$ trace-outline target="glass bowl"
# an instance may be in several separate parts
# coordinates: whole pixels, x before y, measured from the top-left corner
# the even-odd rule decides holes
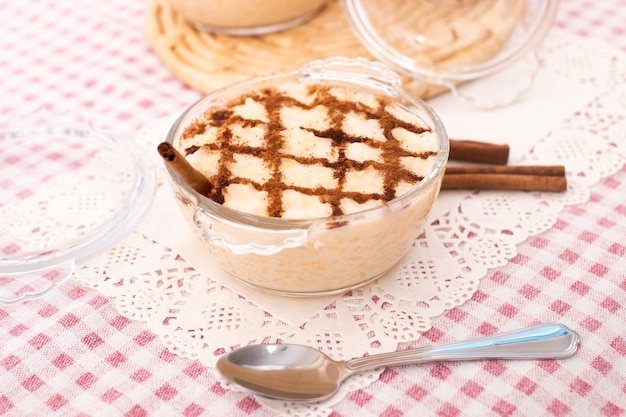
[[[190,0],[170,0],[171,7],[196,28],[208,32],[232,35],[259,35],[284,30],[301,24],[307,21],[317,14],[328,0]]]
[[[491,108],[513,102],[532,85],[538,64],[533,53],[551,28],[558,10],[559,0],[341,0],[342,8],[354,34],[370,53],[396,71],[413,79],[429,84],[445,86],[464,101],[471,102],[480,107]],[[498,98],[486,98],[477,93],[466,93],[460,88],[467,83],[503,71],[521,61],[525,61],[514,82],[509,82],[510,91],[502,92]]]
[[[197,192],[166,163],[166,169],[172,189],[183,215],[207,248],[207,252],[223,269],[242,282],[262,290],[289,296],[307,296],[339,293],[365,284],[380,277],[404,256],[423,229],[423,225],[438,194],[449,151],[449,141],[443,125],[432,109],[419,99],[402,89],[400,78],[381,64],[360,59],[332,58],[321,61],[313,61],[292,72],[264,76],[233,84],[210,94],[193,105],[180,116],[168,133],[166,142],[179,149],[182,134],[209,110],[214,109],[251,92],[259,92],[271,87],[292,91],[313,86],[340,87],[358,96],[384,98],[411,123],[419,124],[432,133],[433,160],[424,177],[400,196],[383,204],[347,214],[300,219],[250,214],[218,203]],[[328,109],[334,114],[344,111],[338,107]]]
[[[68,112],[51,109],[41,109],[27,114],[13,114],[0,123],[0,161],[2,161],[0,187],[0,303],[7,304],[40,297],[70,277],[75,268],[91,257],[107,250],[131,232],[150,207],[156,187],[156,173],[145,154],[136,149],[130,141],[124,141],[95,128],[87,121]]]

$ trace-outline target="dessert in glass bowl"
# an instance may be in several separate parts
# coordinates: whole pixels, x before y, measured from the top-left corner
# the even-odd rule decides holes
[[[420,233],[440,187],[449,148],[446,132],[437,115],[422,101],[403,90],[398,76],[381,64],[360,59],[333,58],[306,64],[296,71],[256,78],[228,86],[209,95],[193,105],[177,120],[159,149],[165,160],[171,185],[184,215],[198,232],[208,251],[221,266],[242,282],[268,291],[289,295],[317,295],[341,292],[367,283],[381,276],[404,256]]]
[[[328,0],[215,0],[211,1],[203,0],[170,0],[171,7],[195,27],[208,32],[236,35],[259,35],[287,29],[303,23],[315,16]]]

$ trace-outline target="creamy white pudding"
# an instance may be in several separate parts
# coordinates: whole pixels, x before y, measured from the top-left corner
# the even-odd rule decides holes
[[[365,284],[383,275],[405,255],[421,232],[440,187],[448,152],[448,141],[445,130],[435,113],[421,101],[399,87],[399,80],[380,66],[365,61],[338,58],[313,62],[310,66],[291,73],[277,74],[235,84],[207,96],[189,108],[172,127],[166,141],[212,184],[200,193],[168,166],[172,188],[185,217],[200,236],[213,260],[242,282],[267,291],[296,296],[336,293]]]
[[[349,214],[379,206],[404,194],[425,177],[432,169],[439,147],[437,136],[430,128],[411,119],[411,115],[388,99],[362,93],[354,93],[343,87],[302,86],[293,84],[289,89],[269,88],[242,96],[221,106],[210,108],[185,129],[175,146],[195,168],[204,174],[214,185],[213,191],[208,197],[227,207],[255,215],[293,219],[321,218]]]
[[[173,9],[197,28],[211,32],[239,35],[251,35],[268,33],[289,28],[305,22],[312,17],[323,7],[327,0],[191,0],[170,0],[169,4]]]

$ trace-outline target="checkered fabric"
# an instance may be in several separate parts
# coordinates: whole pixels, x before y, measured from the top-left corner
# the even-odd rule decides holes
[[[576,357],[561,361],[487,361],[399,367],[385,370],[377,382],[348,396],[335,407],[331,417],[470,416],[586,416],[626,417],[626,168],[593,187],[590,202],[564,210],[553,230],[531,238],[519,247],[519,254],[508,264],[489,273],[471,300],[439,317],[414,346],[437,342],[450,342],[547,321],[559,321],[579,331],[583,341]],[[0,416],[210,416],[274,416],[252,397],[221,388],[212,369],[169,352],[144,324],[121,317],[109,298],[70,282],[42,299],[0,308]],[[131,137],[143,123],[182,110],[201,96],[171,76],[150,49],[144,35],[145,1],[114,1],[0,0],[0,117],[16,110],[48,105],[81,110],[85,116],[115,130],[119,135]],[[626,0],[562,0],[556,27],[570,33],[614,45],[626,52]]]

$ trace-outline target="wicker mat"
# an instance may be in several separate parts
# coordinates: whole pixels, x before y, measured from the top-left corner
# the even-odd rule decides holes
[[[155,53],[174,76],[191,87],[205,94],[236,81],[270,73],[290,71],[309,61],[333,56],[360,57],[374,59],[352,33],[337,1],[330,1],[318,15],[304,24],[284,31],[258,36],[234,36],[208,33],[194,28],[171,8],[168,0],[149,0],[147,15],[147,37]],[[448,90],[444,87],[425,84],[413,79],[406,79],[403,86],[421,98],[427,98]],[[455,54],[448,55],[446,59],[455,58],[467,52],[467,48]],[[483,51],[481,59],[485,59],[484,46]],[[488,48],[495,48],[492,41]],[[474,44],[472,53],[477,52]]]

